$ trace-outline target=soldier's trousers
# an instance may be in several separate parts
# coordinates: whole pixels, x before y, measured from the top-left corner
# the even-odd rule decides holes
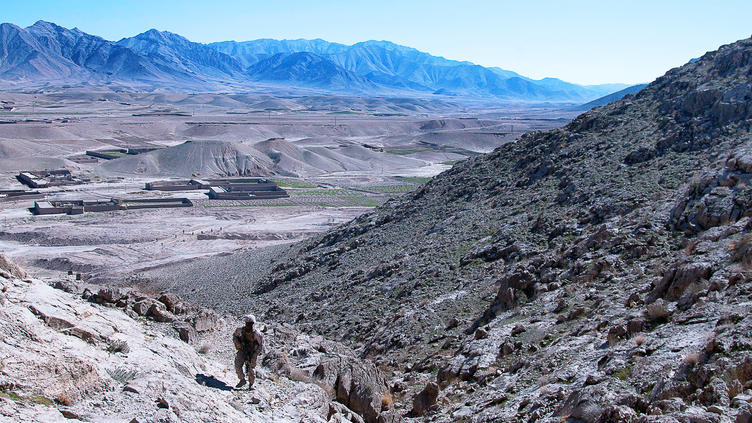
[[[250,356],[246,355],[243,351],[237,351],[236,356],[234,361],[234,365],[237,376],[241,381],[246,380],[246,375],[249,384],[249,388],[252,387],[255,381],[255,375],[254,368],[255,370],[257,355]]]

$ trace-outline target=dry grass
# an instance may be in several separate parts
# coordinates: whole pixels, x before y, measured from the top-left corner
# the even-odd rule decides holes
[[[646,306],[646,314],[649,319],[653,321],[663,320],[667,318],[670,314],[667,303],[662,299],[658,299],[658,300]]]
[[[730,243],[729,247],[731,251],[733,261],[741,263],[744,268],[752,268],[752,234],[745,234],[740,239]]]
[[[683,361],[687,366],[693,367],[698,364],[698,363],[700,359],[700,354],[697,352],[689,352],[688,354],[684,356]]]
[[[686,255],[693,255],[696,249],[698,243],[698,239],[693,239],[688,241],[687,240],[685,247],[684,247]]]
[[[115,353],[121,353],[126,354],[130,352],[129,344],[124,340],[109,340],[108,345],[106,349],[108,352]]]
[[[62,393],[58,394],[55,400],[57,403],[65,406],[69,406],[73,403],[69,395],[65,392],[60,392]]]
[[[393,398],[391,394],[387,389],[382,395],[381,404],[382,402],[382,411],[391,409],[393,405]]]
[[[642,346],[647,340],[647,336],[644,334],[638,334],[633,338],[636,345],[638,346]]]

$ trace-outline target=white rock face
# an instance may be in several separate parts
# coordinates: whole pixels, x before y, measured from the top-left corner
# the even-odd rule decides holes
[[[215,351],[210,356],[198,354],[195,347],[179,340],[169,325],[133,319],[119,309],[89,303],[72,294],[55,289],[39,280],[21,280],[5,273],[0,279],[3,291],[0,295],[0,422],[49,422],[82,420],[96,422],[322,422],[328,419],[330,399],[325,391],[317,385],[274,376],[260,368],[254,391],[235,390],[231,387],[237,382],[229,354]],[[227,326],[214,336],[229,339],[232,325]],[[337,412],[337,421],[344,421]]]

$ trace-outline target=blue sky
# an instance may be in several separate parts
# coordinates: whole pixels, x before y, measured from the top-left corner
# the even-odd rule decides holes
[[[634,83],[650,81],[668,70],[721,45],[752,35],[752,1],[721,0],[717,1],[669,0],[575,1],[488,1],[484,0],[462,1],[436,0],[327,1],[153,0],[1,0],[0,21],[26,26],[42,19],[114,40],[137,34],[151,28],[175,32],[197,42],[266,38],[319,38],[348,44],[371,39],[388,40],[452,59],[471,61],[486,66],[497,66],[536,78],[551,76],[583,84],[614,82]]]

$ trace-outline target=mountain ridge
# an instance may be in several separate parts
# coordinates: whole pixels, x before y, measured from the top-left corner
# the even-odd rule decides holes
[[[494,101],[581,103],[609,94],[616,86],[582,86],[551,78],[535,80],[501,68],[488,68],[468,62],[451,60],[387,41],[364,41],[350,46],[318,39],[230,41],[205,44],[192,42],[178,34],[151,29],[135,36],[112,41],[74,29],[67,29],[50,22],[39,21],[25,29],[12,24],[3,24],[0,33],[0,84],[9,87],[22,87],[32,85],[80,83],[138,85],[174,89],[220,89],[230,87],[235,90],[253,89],[257,83],[369,95],[399,94],[412,96],[439,95]],[[308,53],[292,56],[295,60],[277,62],[267,60],[280,53]],[[300,65],[301,58],[310,65]],[[262,67],[273,64],[274,69]]]

